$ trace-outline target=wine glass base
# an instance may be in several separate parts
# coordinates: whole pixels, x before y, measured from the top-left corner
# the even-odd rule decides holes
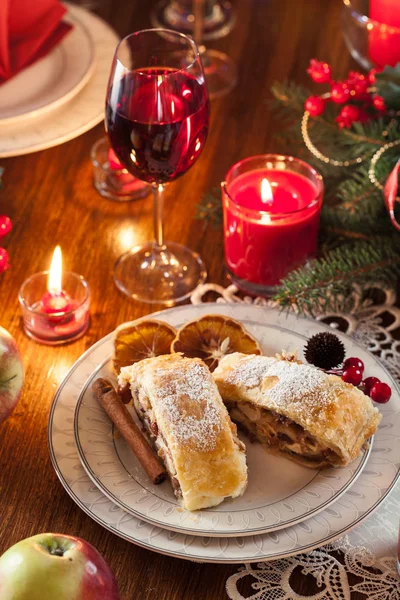
[[[114,268],[114,280],[118,288],[125,294],[135,300],[153,304],[165,304],[171,306],[176,303],[187,299],[197,287],[205,281],[207,274],[204,264],[199,255],[188,248],[176,243],[168,242],[161,247],[151,243],[136,247],[121,256],[117,261]]]
[[[194,31],[194,16],[191,10],[185,10],[185,5],[181,6],[178,2],[171,2],[171,0],[163,0],[157,4],[152,12],[150,17],[153,27],[160,28],[166,28],[181,32],[186,34],[193,35]],[[218,39],[227,35],[234,26],[236,18],[230,2],[226,0],[215,1],[210,15],[205,15],[204,21],[203,40],[209,40]]]
[[[214,50],[206,49],[201,54],[201,58],[204,70],[209,97],[212,99],[222,97],[229,93],[236,86],[238,78],[236,65],[230,57],[224,53]]]

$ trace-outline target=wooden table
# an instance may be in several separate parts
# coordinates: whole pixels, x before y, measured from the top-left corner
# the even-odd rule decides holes
[[[225,597],[225,580],[239,567],[195,564],[158,555],[135,546],[106,531],[78,508],[62,487],[51,465],[47,444],[47,419],[55,390],[74,361],[96,341],[113,330],[117,324],[150,313],[150,306],[130,301],[117,290],[112,279],[113,263],[131,242],[136,244],[152,239],[152,203],[150,197],[133,203],[117,204],[100,197],[92,185],[92,167],[89,157],[91,146],[104,132],[102,124],[85,134],[58,147],[33,154],[0,161],[5,170],[0,198],[0,211],[13,219],[13,231],[4,241],[10,255],[11,269],[0,276],[0,324],[13,334],[22,352],[26,375],[24,391],[15,412],[0,428],[0,554],[20,539],[45,531],[56,531],[81,536],[97,547],[115,572],[123,599],[151,600],[218,600]],[[165,238],[187,244],[201,254],[208,268],[209,281],[225,284],[222,237],[221,231],[203,227],[194,217],[196,204],[204,192],[219,184],[232,163],[246,156],[277,150],[272,137],[281,125],[267,106],[272,82],[288,78],[308,84],[306,69],[310,58],[315,57],[329,61],[336,77],[343,77],[351,64],[340,30],[341,0],[236,0],[237,25],[228,37],[209,45],[227,52],[238,64],[239,84],[230,95],[213,103],[210,133],[204,152],[193,168],[167,190]],[[61,243],[66,269],[84,274],[92,287],[91,324],[88,333],[76,343],[52,348],[32,342],[23,332],[17,296],[21,284],[28,275],[48,268],[54,247]],[[121,35],[150,26],[149,15],[153,0],[104,0],[98,3],[98,14],[111,23]]]

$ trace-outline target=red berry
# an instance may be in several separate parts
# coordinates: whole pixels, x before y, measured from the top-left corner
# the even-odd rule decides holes
[[[379,95],[375,95],[373,99],[373,106],[374,106],[376,110],[384,112],[386,109],[385,101],[383,97]]]
[[[350,367],[344,370],[342,374],[342,380],[346,383],[353,384],[351,385],[357,386],[361,383],[362,379],[362,371],[358,368],[354,366],[350,366]]]
[[[347,82],[346,82],[350,90],[350,93],[353,98],[362,98],[366,95],[369,83],[365,75],[355,71],[351,71],[349,74]]]
[[[320,61],[315,60],[317,59],[311,59],[309,69],[308,67],[307,72],[314,82],[319,83],[325,83],[330,82],[332,77],[331,68],[327,63]]]
[[[371,85],[374,85],[376,82],[376,74],[381,72],[384,70],[381,68],[373,68],[375,69],[371,69],[368,74],[368,80]]]
[[[3,248],[0,247],[0,273],[4,272],[6,270],[10,267],[9,261],[9,257],[7,251]]]
[[[372,400],[378,403],[385,403],[389,401],[392,392],[390,387],[387,383],[379,382],[374,385],[371,389],[369,394]]]
[[[366,378],[363,382],[366,394],[369,395],[371,389],[375,384],[380,383],[380,380],[377,378],[373,376]]]
[[[357,357],[349,357],[344,361],[343,365],[343,369],[346,369],[352,366],[356,367],[362,371],[364,371],[364,364],[362,360]]]
[[[335,120],[340,128],[349,128],[354,122],[359,120],[361,115],[361,111],[357,106],[351,105],[345,105],[341,110],[338,117],[337,116]]]
[[[10,232],[12,228],[12,224],[10,218],[4,215],[0,215],[0,238],[4,236]]]
[[[350,96],[350,88],[346,83],[342,82],[338,82],[331,85],[331,100],[336,103],[340,104],[344,104],[348,100]]]
[[[305,110],[309,112],[311,116],[318,116],[322,114],[324,112],[325,108],[325,103],[324,99],[318,96],[311,96],[306,100],[305,105]]]

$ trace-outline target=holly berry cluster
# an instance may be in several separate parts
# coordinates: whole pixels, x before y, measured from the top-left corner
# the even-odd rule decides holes
[[[364,368],[364,364],[362,360],[356,357],[350,357],[345,360],[341,369],[334,369],[327,372],[340,375],[343,381],[358,387],[375,402],[380,403],[385,403],[389,401],[392,392],[389,385],[380,381],[377,377],[371,376],[363,379]]]
[[[307,361],[323,370],[329,374],[333,374],[341,377],[344,382],[356,386],[373,400],[378,403],[385,403],[389,401],[392,392],[390,386],[373,376],[363,379],[364,371],[364,364],[362,360],[356,357],[350,357],[345,360],[345,349],[344,345],[335,333],[325,331],[314,335],[310,338],[305,346],[304,354]]]
[[[363,123],[380,116],[386,112],[385,102],[382,96],[375,94],[371,88],[375,83],[375,75],[378,69],[372,69],[365,75],[357,71],[350,71],[346,80],[342,81],[336,81],[332,79],[332,70],[328,63],[312,59],[307,72],[315,83],[329,84],[330,90],[326,99],[320,96],[310,96],[305,103],[305,109],[312,117],[320,116],[325,110],[327,102],[330,101],[343,106],[335,120],[340,128],[350,128],[355,121]]]
[[[10,232],[12,226],[11,219],[4,215],[0,215],[0,239]],[[9,259],[8,252],[4,248],[0,247],[0,274],[9,268]]]

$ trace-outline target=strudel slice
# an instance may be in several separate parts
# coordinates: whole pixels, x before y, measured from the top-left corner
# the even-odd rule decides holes
[[[243,494],[247,484],[247,470],[244,444],[237,438],[236,427],[231,421],[209,369],[200,359],[187,359],[176,353],[143,360],[131,366],[121,368],[119,384],[122,388],[128,384],[131,390],[133,404],[169,474],[176,496],[182,498],[183,507],[190,511],[218,505],[227,497],[234,498]]]
[[[223,357],[213,375],[219,390],[233,420],[238,423],[269,450],[282,455],[306,466],[316,468],[347,465],[358,456],[363,445],[375,431],[381,419],[378,409],[373,406],[371,400],[354,386],[345,383],[337,376],[327,374],[313,366],[270,357],[235,353]]]

